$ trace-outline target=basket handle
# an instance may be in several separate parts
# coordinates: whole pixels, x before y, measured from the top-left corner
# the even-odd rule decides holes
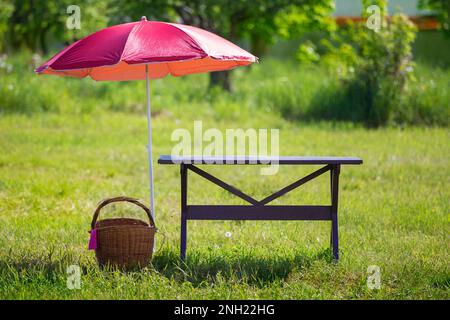
[[[101,201],[94,213],[93,218],[91,224],[91,229],[94,229],[97,221],[97,219],[101,209],[107,205],[111,203],[118,202],[129,202],[134,204],[140,207],[146,212],[150,222],[150,226],[155,227],[155,225],[153,217],[149,208],[144,205],[136,199],[130,197],[120,196],[118,197],[108,198]]]

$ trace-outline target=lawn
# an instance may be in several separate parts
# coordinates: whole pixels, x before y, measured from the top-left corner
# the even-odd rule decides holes
[[[292,122],[270,113],[246,111],[240,119],[236,105],[231,111],[219,106],[191,110],[189,103],[167,111],[157,97],[160,109],[154,119],[154,156],[169,154],[174,143],[170,141],[171,131],[182,126],[192,131],[193,120],[204,120],[203,128],[280,128],[280,150],[283,155],[329,155],[358,156],[364,159],[364,165],[342,168],[339,204],[341,259],[338,264],[331,263],[329,249],[329,222],[192,222],[188,222],[188,251],[185,265],[178,260],[179,224],[179,169],[171,166],[155,166],[157,225],[161,231],[158,237],[159,252],[155,254],[152,265],[140,272],[125,273],[98,269],[93,251],[87,251],[88,231],[95,205],[103,198],[122,194],[148,200],[146,150],[146,119],[144,114],[98,111],[85,114],[62,114],[38,113],[26,115],[10,114],[0,116],[0,299],[7,299],[290,299],[367,298],[371,299],[450,298],[449,239],[450,188],[449,131],[445,128],[410,127],[369,130],[355,124],[312,123]],[[258,198],[262,197],[315,168],[309,167],[282,167],[276,176],[255,176],[258,168],[225,168],[211,167],[210,171]],[[279,202],[292,203],[299,199],[308,204],[329,203],[328,176],[324,176],[303,186]],[[211,187],[198,176],[189,181],[195,193],[189,199],[190,203],[214,202],[241,203],[217,187]],[[66,287],[66,268],[73,263],[82,267],[81,289],[71,290]],[[371,264],[381,267],[381,289],[369,290],[366,285],[367,269]],[[104,211],[105,216],[124,215],[126,210],[145,218],[139,211],[123,204]]]

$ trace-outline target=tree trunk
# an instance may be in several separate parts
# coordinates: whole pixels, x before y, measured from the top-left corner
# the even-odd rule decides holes
[[[232,89],[230,75],[230,71],[220,71],[218,72],[211,72],[210,75],[210,88],[217,86],[218,86],[225,90],[230,92]]]
[[[42,30],[39,35],[40,48],[41,48],[43,54],[46,55],[48,54],[47,37],[47,29],[43,30]]]
[[[252,34],[250,39],[251,45],[251,53],[258,57],[261,57],[268,53],[268,44],[266,40],[261,36],[256,34]]]

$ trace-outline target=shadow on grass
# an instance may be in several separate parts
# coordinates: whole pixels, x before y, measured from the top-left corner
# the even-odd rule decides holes
[[[262,287],[273,282],[285,280],[293,271],[305,270],[309,268],[313,262],[321,260],[330,263],[332,262],[332,255],[328,248],[313,254],[299,253],[289,257],[275,256],[270,257],[246,254],[241,256],[238,253],[226,255],[221,254],[217,255],[200,252],[191,251],[188,256],[185,262],[181,262],[178,253],[173,251],[164,251],[153,258],[152,263],[154,269],[162,275],[180,282],[189,281],[195,286],[206,284],[213,284],[218,281],[223,280],[232,280]]]
[[[333,82],[323,87],[311,97],[308,106],[300,107],[296,103],[291,104],[287,103],[279,105],[279,111],[284,119],[295,122],[301,121],[307,123],[316,123],[322,121],[330,121],[336,123],[351,123],[357,125],[367,125],[369,120],[368,105],[370,102],[363,92],[367,91],[363,85],[356,81],[343,83],[339,82]]]
[[[328,263],[332,263],[332,256],[330,250],[326,249],[316,252],[297,252],[293,254],[281,252],[275,255],[262,255],[252,252],[241,251],[237,249],[229,252],[214,252],[190,250],[186,261],[182,262],[179,257],[178,251],[168,249],[161,252],[153,257],[151,267],[126,271],[108,267],[99,267],[95,262],[86,260],[75,262],[74,258],[60,254],[53,256],[48,254],[13,257],[6,259],[0,259],[0,275],[12,279],[22,279],[24,275],[31,278],[35,277],[57,283],[61,275],[67,276],[67,266],[79,263],[83,274],[89,274],[99,272],[99,276],[126,274],[139,277],[148,275],[155,272],[160,275],[178,282],[189,282],[194,286],[211,285],[223,281],[228,281],[264,287],[274,282],[283,281],[293,272],[307,270],[315,261],[322,261]]]

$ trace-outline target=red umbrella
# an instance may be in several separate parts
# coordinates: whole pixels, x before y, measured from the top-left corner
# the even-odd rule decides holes
[[[143,16],[141,21],[117,25],[103,29],[76,42],[66,48],[35,70],[36,73],[83,78],[88,76],[97,81],[121,81],[146,79],[147,103],[149,169],[151,211],[154,217],[154,198],[152,152],[150,91],[149,79],[161,78],[167,75],[180,76],[188,74],[227,70],[240,66],[245,66],[257,61],[256,57],[228,41],[212,33],[195,27],[172,23],[149,21]]]

